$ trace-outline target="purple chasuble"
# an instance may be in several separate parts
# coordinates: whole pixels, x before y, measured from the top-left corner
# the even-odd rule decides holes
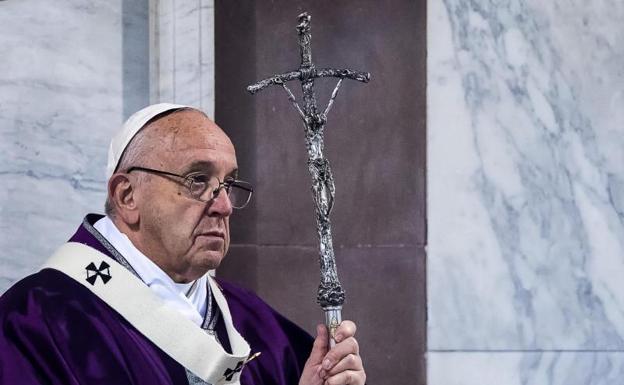
[[[113,309],[79,283],[57,270],[44,269],[19,281],[0,297],[0,384],[51,384],[57,385],[97,384],[122,385],[189,384],[185,368],[150,341]],[[252,353],[260,351],[261,355],[244,367],[240,380],[242,385],[297,385],[305,362],[311,350],[313,340],[310,335],[278,313],[253,293],[225,281],[218,280],[229,306],[235,327],[250,345]],[[102,216],[89,214],[70,241],[83,243],[105,254],[132,270],[112,247],[92,226]],[[230,349],[224,323],[221,319],[216,328],[217,334],[225,349]]]

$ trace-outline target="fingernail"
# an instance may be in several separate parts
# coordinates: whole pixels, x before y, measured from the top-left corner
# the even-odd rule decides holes
[[[341,334],[336,334],[335,337],[335,341],[338,342],[342,341],[343,337],[343,335]]]
[[[323,368],[327,370],[329,370],[331,367],[331,361],[329,359],[325,359],[323,362]]]

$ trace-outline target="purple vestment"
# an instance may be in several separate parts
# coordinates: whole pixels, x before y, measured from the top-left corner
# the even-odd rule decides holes
[[[0,297],[0,384],[64,384],[104,384],[117,385],[188,384],[185,368],[175,361],[138,331],[118,313],[81,284],[57,270],[45,269],[21,280]],[[251,292],[218,279],[229,306],[235,327],[250,345],[252,353],[262,352],[261,356],[247,364],[243,370],[240,380],[242,385],[297,385],[305,361],[310,353],[313,339],[310,335],[282,316]],[[99,239],[91,225],[101,216],[89,215],[70,241],[83,243],[113,258],[115,253],[103,239]],[[225,326],[221,320],[216,329],[219,339],[229,349]]]

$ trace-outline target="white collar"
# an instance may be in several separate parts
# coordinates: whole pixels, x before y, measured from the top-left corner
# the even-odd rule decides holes
[[[170,306],[174,308],[196,324],[201,327],[206,310],[207,298],[207,275],[202,276],[193,283],[176,283],[151,260],[135,247],[126,235],[121,233],[109,217],[105,216],[94,224],[94,228],[124,257],[140,277],[142,281]]]

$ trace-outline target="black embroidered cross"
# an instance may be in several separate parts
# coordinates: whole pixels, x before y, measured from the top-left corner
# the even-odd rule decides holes
[[[111,278],[112,278],[110,274],[109,265],[104,261],[102,261],[98,269],[92,261],[86,268],[87,272],[87,276],[86,280],[93,285],[95,285],[98,275],[102,280],[105,285]]]
[[[235,374],[243,370],[244,361],[240,361],[237,365],[233,370],[228,368],[225,372],[224,375],[226,380],[229,381],[232,379]]]

